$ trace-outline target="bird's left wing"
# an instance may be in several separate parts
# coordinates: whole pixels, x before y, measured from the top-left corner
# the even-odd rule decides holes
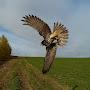
[[[23,16],[23,20],[20,20],[24,22],[23,26],[24,25],[28,25],[35,29],[39,32],[40,35],[44,37],[44,39],[48,38],[51,33],[51,31],[47,23],[46,23],[42,20],[36,16],[30,15],[27,16],[27,14],[24,18]]]
[[[44,60],[44,65],[42,71],[43,73],[47,73],[49,70],[55,58],[57,47],[55,43],[53,43],[48,47],[46,49],[46,56]]]

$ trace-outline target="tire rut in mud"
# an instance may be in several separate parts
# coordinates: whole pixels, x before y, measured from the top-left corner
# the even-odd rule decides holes
[[[10,77],[12,77],[13,74],[11,73],[15,72],[16,74],[17,75],[13,78],[18,77],[19,83],[20,84],[19,89],[16,90],[71,90],[66,86],[60,85],[54,78],[50,77],[47,75],[43,75],[38,69],[28,62],[28,60],[22,59],[14,59],[16,60],[12,60],[4,64],[3,65],[0,69],[0,90],[11,90],[9,89],[8,88],[8,81],[11,82],[9,81]]]
[[[14,67],[16,63],[15,61],[11,62],[13,61],[8,61],[8,62],[0,66],[0,90],[7,90],[7,84],[9,80],[10,76],[11,78],[12,71],[12,67]]]
[[[25,70],[19,69],[18,73],[17,71],[18,78],[19,76],[21,90],[33,90],[33,89],[30,85],[28,76]]]

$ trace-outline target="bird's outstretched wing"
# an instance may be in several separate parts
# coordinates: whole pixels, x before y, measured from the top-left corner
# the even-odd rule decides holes
[[[46,56],[44,60],[44,65],[42,71],[43,73],[47,73],[49,70],[55,58],[57,47],[55,43],[53,43],[48,47],[46,49],[47,53],[46,51]]]
[[[22,25],[28,25],[35,29],[39,32],[40,35],[44,37],[44,39],[48,38],[48,37],[51,33],[51,31],[48,25],[46,24],[48,23],[46,23],[39,18],[35,16],[31,15],[29,15],[22,18],[24,19],[20,21],[24,21],[24,24]]]
[[[65,26],[64,28],[64,25],[60,24],[57,23],[59,22],[55,23],[54,22],[54,27],[53,32],[50,36],[50,38],[56,38],[58,40],[58,44],[59,46],[63,46],[67,43],[68,37],[68,31]]]

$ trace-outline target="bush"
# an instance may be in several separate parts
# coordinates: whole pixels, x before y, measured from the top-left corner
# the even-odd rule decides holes
[[[6,60],[10,58],[11,54],[11,48],[6,37],[3,35],[0,39],[0,60]]]

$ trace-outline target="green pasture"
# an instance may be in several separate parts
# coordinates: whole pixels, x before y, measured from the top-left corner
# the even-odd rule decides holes
[[[54,63],[49,73],[46,74],[48,75],[56,79],[57,79],[60,84],[62,83],[63,84],[70,85],[68,86],[72,87],[73,90],[90,90],[90,58],[57,58],[54,62]],[[29,63],[30,63],[36,67],[41,71],[42,69],[43,62],[43,58],[37,57],[33,57],[31,58],[27,58]]]

